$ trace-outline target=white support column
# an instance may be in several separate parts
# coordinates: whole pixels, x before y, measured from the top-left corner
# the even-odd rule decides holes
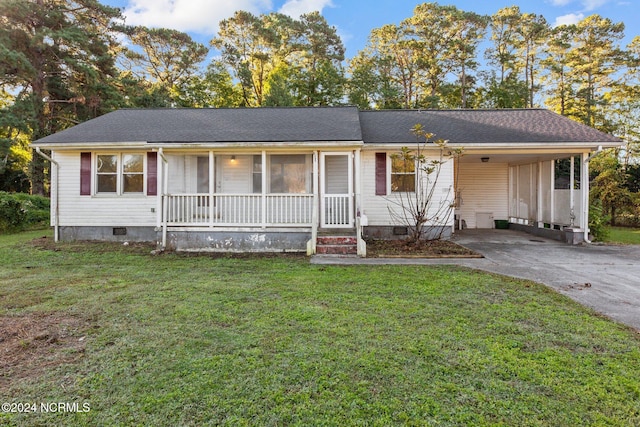
[[[555,160],[551,160],[550,171],[550,222],[552,229],[555,221]]]
[[[163,201],[162,201],[164,197],[162,184],[164,175],[164,162],[162,152],[160,148],[157,153],[157,159],[156,163],[157,165],[157,180],[156,184],[157,188],[156,215],[156,227],[158,231],[162,226],[163,205]]]
[[[519,165],[515,167],[516,183],[516,217],[518,221],[518,223],[521,223],[521,218],[522,218],[520,210],[521,205],[520,200],[520,167]]]
[[[214,196],[215,190],[215,158],[214,153],[211,149],[209,152],[209,166],[208,170],[209,176],[209,216],[209,227],[213,228],[214,224],[215,216]]]
[[[515,212],[517,213],[516,208],[513,204],[513,200],[515,196],[513,192],[513,187],[515,184],[515,176],[516,166],[509,166],[509,213],[508,217],[511,222],[512,217],[515,221],[515,215],[510,215]],[[457,227],[460,229],[462,227]],[[457,193],[456,196],[457,198]]]
[[[362,238],[362,225],[361,218],[362,220],[363,210],[361,194],[361,149],[359,148],[355,150],[354,159],[354,175],[353,179],[355,180],[354,186],[355,190],[355,202],[356,216],[355,221],[356,227],[357,249],[357,254],[362,257],[366,256],[366,244]]]
[[[542,188],[543,178],[542,176],[543,162],[539,161],[537,168],[537,226],[540,228],[544,228],[543,215],[543,195]]]
[[[265,229],[267,222],[267,172],[267,157],[266,150],[263,150],[261,154],[261,166],[262,170],[261,177],[261,206],[262,204],[261,220],[262,228]]]
[[[307,248],[307,254],[312,255],[316,253],[317,235],[318,233],[319,219],[319,156],[318,151],[314,151],[312,156],[313,166],[313,191],[312,214],[312,234],[311,239],[308,243]]]
[[[590,189],[589,176],[589,153],[587,152],[582,154],[581,159],[581,185],[580,183],[582,197],[582,201],[583,213],[581,221],[581,226],[584,231],[584,238],[585,242],[589,242],[589,210],[590,206],[589,193]]]
[[[360,178],[361,158],[361,151],[359,148],[355,150],[354,159],[354,175],[353,179],[355,180],[354,184],[355,194],[355,200],[356,216],[360,216],[362,212],[361,199],[361,182]]]
[[[167,235],[168,209],[168,162],[165,156],[164,157],[163,149],[159,147],[158,154],[162,160],[161,164],[162,185],[158,192],[161,194],[162,204],[162,241],[161,248],[163,251],[166,247]]]
[[[570,194],[569,192],[570,198],[570,217],[571,221],[570,226],[572,227],[574,226],[575,212],[575,200],[574,196],[575,176],[575,166],[574,162],[576,158],[572,155],[570,159]]]

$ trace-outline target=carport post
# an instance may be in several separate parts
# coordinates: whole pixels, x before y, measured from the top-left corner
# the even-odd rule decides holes
[[[572,155],[570,159],[570,194],[569,192],[570,198],[570,217],[571,221],[570,226],[573,228],[575,219],[575,198],[574,194],[575,178],[575,157]]]
[[[581,155],[582,164],[581,171],[581,186],[582,200],[583,214],[581,220],[582,224],[581,225],[584,232],[584,241],[590,244],[589,235],[589,205],[590,201],[589,196],[590,187],[589,178],[589,153],[587,152]]]
[[[544,229],[543,216],[543,207],[542,186],[543,182],[542,173],[542,168],[543,162],[539,160],[537,170],[537,219],[536,217],[537,222],[537,226]]]

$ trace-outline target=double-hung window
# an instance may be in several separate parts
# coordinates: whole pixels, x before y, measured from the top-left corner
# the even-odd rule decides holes
[[[145,155],[141,154],[119,153],[117,154],[96,154],[96,194],[115,194],[119,195],[130,194],[144,194]]]
[[[416,165],[414,160],[405,158],[401,156],[391,156],[391,188],[392,192],[415,192],[416,178]]]

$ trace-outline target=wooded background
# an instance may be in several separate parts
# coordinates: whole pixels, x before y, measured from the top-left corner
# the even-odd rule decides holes
[[[0,191],[48,193],[48,164],[28,147],[32,141],[119,108],[238,107],[355,105],[364,109],[397,109],[518,108],[543,107],[623,139],[624,147],[604,153],[592,159],[592,202],[614,221],[640,226],[640,169],[638,165],[640,118],[640,35],[627,46],[621,46],[626,26],[594,14],[573,25],[550,26],[544,17],[509,6],[487,17],[436,3],[422,3],[401,24],[389,24],[372,30],[366,47],[351,58],[345,58],[345,48],[336,30],[317,11],[295,19],[277,12],[258,16],[242,11],[220,22],[218,35],[206,46],[177,30],[126,26],[120,11],[93,0],[0,0]]]

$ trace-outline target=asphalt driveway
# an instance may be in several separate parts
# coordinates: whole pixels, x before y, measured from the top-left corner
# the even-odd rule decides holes
[[[526,233],[509,230],[465,230],[454,237],[454,241],[482,254],[484,259],[403,259],[349,258],[314,256],[311,263],[342,264],[455,264],[514,277],[527,279],[542,283],[605,315],[640,331],[640,246],[583,245],[571,246],[557,241],[536,237]]]

